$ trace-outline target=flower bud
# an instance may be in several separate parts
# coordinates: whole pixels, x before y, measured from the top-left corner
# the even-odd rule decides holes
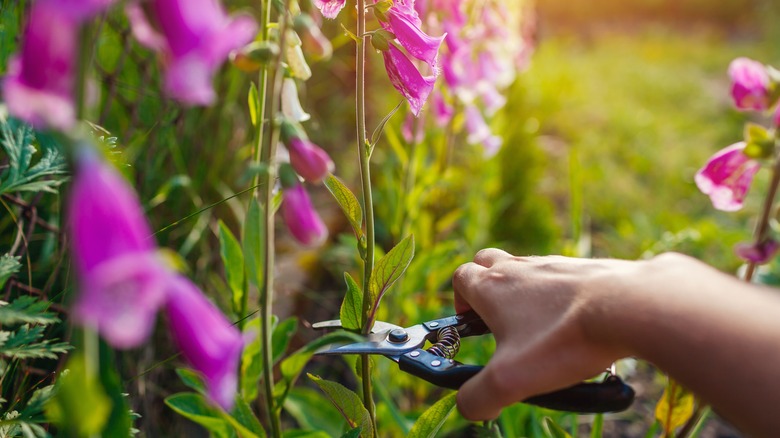
[[[285,45],[285,58],[287,62],[289,74],[293,77],[305,81],[312,77],[312,73],[310,67],[306,61],[301,48],[302,41],[294,31],[289,31],[287,34],[287,41]]]
[[[300,102],[296,84],[294,79],[290,78],[285,78],[283,82],[281,93],[281,106],[284,116],[296,122],[301,122],[311,119],[310,115],[304,111]]]
[[[321,219],[313,207],[307,193],[302,184],[298,184],[290,188],[285,188],[283,192],[282,215],[285,222],[292,235],[302,244],[309,247],[314,247],[322,245],[328,237],[328,231]]]
[[[749,110],[764,110],[768,108],[770,97],[769,93],[770,83],[770,79],[765,66],[759,62],[745,58],[738,58],[733,60],[729,67],[728,72],[732,82],[731,94],[735,104],[738,109]]]
[[[334,170],[334,164],[328,154],[318,146],[305,139],[295,137],[286,143],[290,154],[290,162],[296,172],[306,180],[313,183],[317,183],[321,181],[330,173]]]
[[[239,69],[246,72],[253,72],[258,70],[264,65],[266,65],[274,59],[279,53],[279,48],[276,43],[268,41],[255,41],[238,50],[231,52],[230,57],[231,62]]]
[[[330,58],[333,50],[330,42],[323,34],[320,29],[308,14],[299,14],[294,21],[294,28],[300,37],[302,42],[303,51],[311,56],[314,60],[322,60]]]
[[[780,243],[772,239],[768,239],[758,244],[750,243],[740,243],[735,246],[735,253],[742,259],[748,262],[759,264],[763,264],[769,262],[780,249]]]

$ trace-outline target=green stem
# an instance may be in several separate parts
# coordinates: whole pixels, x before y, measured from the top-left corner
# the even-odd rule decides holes
[[[272,85],[269,109],[268,143],[260,150],[260,161],[266,165],[266,172],[261,174],[262,196],[265,225],[262,232],[264,245],[263,270],[263,277],[260,289],[260,307],[262,311],[262,322],[261,326],[263,375],[264,389],[272,435],[276,438],[281,437],[281,406],[276,406],[273,394],[273,385],[272,316],[275,252],[274,215],[273,200],[276,175],[275,160],[279,131],[275,126],[274,119],[278,111],[283,77],[282,64],[282,55],[284,51],[280,49],[279,53],[274,60],[270,74],[265,79]],[[285,12],[279,16],[279,42],[280,48],[284,48],[288,20]],[[270,20],[270,2],[264,2],[264,16],[266,33]],[[290,0],[286,0],[284,11],[289,9]]]
[[[362,331],[365,336],[370,332],[367,316],[372,304],[369,289],[374,263],[374,254],[375,238],[373,206],[368,147],[366,129],[365,98],[365,49],[368,37],[365,32],[366,12],[365,0],[357,0],[357,34],[360,39],[356,48],[356,106],[357,142],[361,173],[364,220],[366,231],[366,248],[364,261],[362,317]],[[374,426],[374,436],[377,437],[376,424],[376,418],[371,385],[371,369],[368,355],[361,355],[361,371],[363,402],[369,413],[371,421]]]

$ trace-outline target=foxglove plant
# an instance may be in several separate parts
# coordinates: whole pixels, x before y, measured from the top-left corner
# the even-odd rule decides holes
[[[289,152],[290,163],[297,173],[308,182],[317,183],[321,182],[327,175],[333,171],[335,167],[329,155],[321,148],[307,139],[304,132],[288,121],[283,121],[281,128],[281,137]]]
[[[698,171],[695,177],[695,181],[699,189],[705,194],[709,196],[715,209],[726,211],[735,211],[741,209],[746,195],[751,185],[755,175],[761,167],[760,163],[744,154],[746,142],[739,142],[724,149],[713,155],[704,167]]]
[[[128,5],[126,11],[128,17],[131,22],[133,34],[140,43],[161,54],[165,70],[164,86],[167,93],[173,98],[186,104],[197,105],[207,105],[212,104],[216,96],[212,86],[212,78],[219,66],[227,59],[230,52],[243,46],[253,39],[257,31],[257,25],[251,17],[243,15],[228,16],[218,0],[153,0],[148,3],[148,16],[142,4],[136,2]]]

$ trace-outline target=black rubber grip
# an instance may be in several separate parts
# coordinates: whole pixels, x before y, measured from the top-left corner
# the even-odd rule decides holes
[[[582,413],[597,413],[616,412],[625,410],[632,404],[634,397],[633,389],[616,376],[610,376],[601,382],[584,382],[556,391],[531,397],[522,402],[554,410]],[[453,360],[439,357],[424,350],[418,349],[401,356],[399,360],[400,369],[425,380],[438,386],[457,390],[467,381],[482,370],[482,366],[462,364]]]

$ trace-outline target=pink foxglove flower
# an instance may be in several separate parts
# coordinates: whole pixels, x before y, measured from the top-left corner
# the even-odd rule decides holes
[[[735,211],[741,209],[746,195],[756,173],[760,168],[760,163],[746,156],[743,151],[746,146],[745,142],[738,142],[714,154],[704,167],[698,171],[695,177],[695,181],[699,189],[705,194],[709,196],[715,208],[724,211]]]
[[[134,35],[142,44],[162,53],[165,66],[164,87],[170,96],[184,103],[196,105],[207,105],[213,102],[216,96],[212,86],[212,78],[219,66],[227,59],[230,52],[243,46],[252,40],[257,31],[257,25],[250,16],[229,17],[225,12],[218,0],[151,0],[149,8],[152,14],[152,20],[148,22],[140,4],[131,4],[127,9],[128,17],[131,21]]]
[[[54,1],[38,1],[33,4],[28,22],[23,34],[21,54],[15,56],[9,61],[8,72],[3,82],[3,93],[5,101],[11,114],[39,128],[49,127],[61,130],[68,130],[75,122],[75,108],[74,97],[78,50],[79,21],[74,17],[63,13]]]
[[[336,17],[346,4],[346,0],[314,0],[314,4],[320,11],[324,17],[332,19]]]
[[[467,142],[471,144],[481,144],[484,149],[484,153],[486,157],[493,157],[498,151],[502,144],[502,139],[493,134],[483,117],[478,108],[472,105],[468,105],[465,109],[465,119],[466,129],[468,134],[467,138]]]
[[[765,66],[759,62],[745,58],[737,58],[731,62],[728,71],[732,84],[731,95],[737,108],[747,110],[764,110],[768,108],[769,102],[769,95],[770,79]]]
[[[177,345],[190,365],[204,376],[209,396],[212,401],[227,411],[232,408],[237,390],[238,368],[244,341],[240,333],[212,303],[208,301],[199,289],[185,277],[171,277],[167,290],[166,311],[170,330]]]
[[[763,242],[758,244],[748,243],[741,243],[736,245],[735,250],[736,254],[742,259],[748,262],[759,264],[763,264],[770,261],[780,249],[780,243],[772,239],[768,239]]]
[[[290,162],[297,173],[307,181],[315,183],[322,181],[326,176],[334,170],[334,166],[333,162],[327,153],[321,148],[315,144],[303,138],[291,138],[287,143],[288,150],[290,155]]]
[[[99,13],[109,8],[112,4],[116,3],[116,0],[38,0],[38,3],[48,2],[57,8],[61,14],[65,14],[69,16],[83,21],[93,17]]]
[[[316,60],[322,60],[329,59],[332,55],[333,50],[331,42],[323,34],[320,28],[308,14],[302,13],[295,18],[294,27],[302,42],[303,51]]]
[[[388,76],[392,84],[401,95],[408,101],[413,113],[418,116],[429,95],[433,89],[436,78],[433,76],[423,76],[405,54],[391,43],[388,50],[382,52],[385,66]]]
[[[156,249],[151,230],[135,193],[124,179],[111,167],[93,155],[84,155],[79,159],[68,205],[68,219],[71,232],[75,266],[80,282],[80,293],[75,304],[74,316],[80,323],[94,328],[115,348],[130,348],[139,345],[147,338],[154,326],[157,311],[164,301],[165,284],[169,275],[155,255]]]
[[[282,211],[282,215],[285,222],[292,235],[303,245],[309,247],[314,247],[322,245],[328,237],[328,230],[313,207],[306,191],[300,183],[293,186],[285,188],[283,194]]]
[[[382,23],[387,30],[393,33],[400,44],[410,55],[428,64],[432,70],[435,77],[438,73],[437,66],[437,61],[439,48],[446,35],[439,37],[432,37],[423,32],[420,28],[420,21],[415,10],[406,11],[397,3],[386,14],[388,21],[387,23]]]

